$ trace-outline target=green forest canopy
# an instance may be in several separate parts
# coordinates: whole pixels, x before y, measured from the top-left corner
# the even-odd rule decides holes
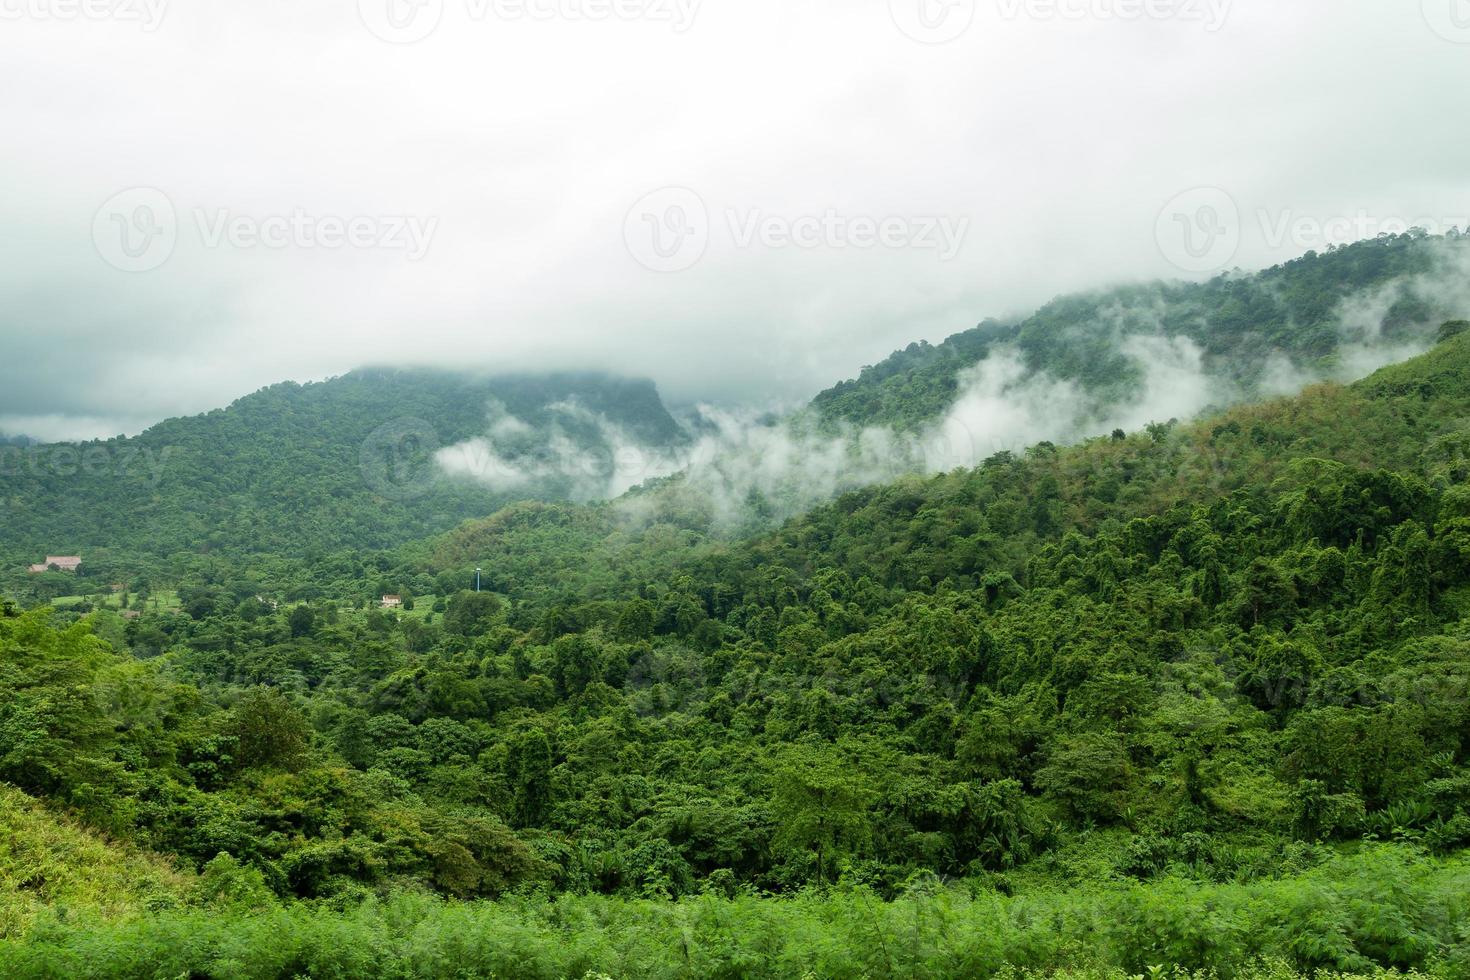
[[[449,901],[541,891],[633,901],[748,895],[794,896],[831,886],[916,903],[918,882],[966,881],[973,894],[1046,896],[1082,880],[1103,891],[1058,900],[1126,907],[1098,956],[993,952],[1022,965],[1092,964],[1142,970],[1145,937],[1169,963],[1235,969],[1248,962],[1256,894],[1312,917],[1310,876],[1339,874],[1336,855],[1359,853],[1367,871],[1340,887],[1373,889],[1363,921],[1270,926],[1308,932],[1267,947],[1297,968],[1435,967],[1463,954],[1457,859],[1470,837],[1470,636],[1463,625],[1470,584],[1470,335],[1455,332],[1431,353],[1347,387],[1330,385],[1193,424],[992,458],[974,469],[855,492],[754,540],[727,544],[665,523],[629,531],[603,507],[525,506],[388,560],[381,577],[426,585],[412,614],[362,610],[331,596],[276,607],[204,582],[179,589],[184,614],[12,612],[0,621],[0,778],[117,841],[172,857],[199,883],[172,887],[181,920],[155,919],[128,943],[164,942],[160,928],[256,929],[254,916],[357,907],[366,897],[434,893]],[[1169,944],[1156,916],[1183,916],[1206,894],[1234,909],[1213,945]],[[8,927],[60,957],[85,934],[31,924],[34,909]],[[464,593],[459,562],[479,553],[493,593]],[[281,926],[308,948],[323,919]],[[363,911],[331,928],[372,928]],[[944,912],[979,921],[987,904]],[[725,914],[760,917],[759,906],[733,904]],[[852,915],[836,892],[825,915]],[[412,913],[452,917],[451,905]]]

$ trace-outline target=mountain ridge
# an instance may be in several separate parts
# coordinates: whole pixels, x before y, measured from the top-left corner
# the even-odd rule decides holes
[[[513,374],[389,366],[363,367],[326,381],[270,385],[211,412],[159,422],[136,437],[75,444],[0,447],[0,503],[9,518],[0,528],[0,554],[20,568],[51,554],[87,552],[160,558],[172,554],[315,554],[342,548],[390,548],[438,532],[519,499],[594,499],[617,496],[624,450],[638,449],[647,475],[679,471],[695,448],[715,453],[714,489],[731,498],[724,506],[762,511],[777,494],[776,516],[786,516],[857,483],[890,480],[906,469],[939,469],[976,462],[988,439],[1033,442],[1085,436],[1122,405],[1128,430],[1345,374],[1428,347],[1439,322],[1470,311],[1470,237],[1406,234],[1315,253],[1258,273],[1222,275],[1206,282],[1128,285],[1059,297],[1022,321],[986,321],[937,345],[917,343],[816,396],[791,424],[739,423],[711,438],[708,418],[686,427],[669,412],[652,381],[592,372]],[[782,466],[834,468],[826,485],[802,488],[801,474],[772,472],[773,458]],[[925,439],[957,436],[961,451],[933,461]],[[874,428],[893,433],[885,447],[840,443]],[[730,478],[730,468],[764,472],[772,479],[749,486]],[[856,448],[875,457],[852,475],[841,471]],[[806,428],[805,415],[823,427],[853,430],[836,441]],[[996,431],[991,419],[1001,410],[1021,412]],[[1053,427],[1034,430],[1029,413],[1046,413]],[[1049,417],[1074,411],[1073,424]]]
[[[161,421],[135,437],[7,448],[0,472],[0,500],[9,518],[0,528],[0,552],[18,561],[30,552],[66,553],[97,548],[162,556],[171,553],[225,550],[288,553],[347,546],[389,546],[489,511],[521,495],[564,496],[570,488],[552,477],[513,494],[441,475],[431,459],[437,448],[484,433],[492,412],[520,411],[528,434],[558,432],[596,457],[602,434],[578,414],[578,405],[615,422],[636,438],[679,446],[686,438],[660,400],[653,382],[593,373],[533,375],[475,375],[428,369],[366,368],[322,382],[269,385],[212,412]]]
[[[1272,372],[1324,380],[1341,376],[1343,366],[1331,360],[1346,350],[1385,348],[1378,363],[1387,363],[1428,347],[1440,322],[1470,315],[1470,236],[1409,233],[1356,242],[1303,256],[1254,273],[1226,272],[1204,282],[1152,281],[1063,294],[1026,316],[1010,320],[987,320],[936,345],[919,341],[814,396],[810,405],[824,420],[912,429],[941,415],[963,392],[965,371],[1003,347],[1016,348],[1030,373],[1076,383],[1104,399],[1115,399],[1137,381],[1138,367],[1122,354],[1120,340],[1130,337],[1186,338],[1198,346],[1204,374],[1231,381],[1246,398],[1277,381]]]

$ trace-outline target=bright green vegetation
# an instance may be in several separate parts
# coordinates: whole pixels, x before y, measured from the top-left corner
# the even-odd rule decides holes
[[[12,788],[0,787],[0,941],[27,934],[40,918],[52,923],[78,912],[93,921],[108,921],[181,906],[193,889],[192,875],[181,873],[157,857],[108,842],[70,818],[46,810],[34,800]]]
[[[89,825],[232,881],[253,900],[308,902],[272,914],[331,932],[392,911],[343,911],[409,890],[465,899],[531,891],[666,899],[754,890],[782,897],[859,887],[869,904],[907,895],[935,875],[966,880],[968,891],[1085,909],[1092,898],[1063,884],[1116,889],[1182,924],[1181,948],[1216,949],[1188,902],[1241,902],[1240,949],[1283,955],[1296,967],[1443,966],[1466,923],[1462,906],[1401,891],[1413,879],[1462,896],[1454,856],[1470,838],[1470,639],[1462,624],[1469,570],[1470,333],[1351,388],[1329,386],[1191,426],[996,459],[974,470],[854,494],[743,545],[703,544],[667,525],[597,537],[604,511],[578,524],[549,504],[487,525],[510,562],[487,552],[500,595],[454,592],[434,620],[369,611],[341,617],[336,604],[238,608],[183,590],[188,616],[143,616],[111,649],[81,621],[64,628],[39,611],[1,620],[0,777],[69,810]],[[1433,937],[1326,953],[1308,943],[1260,942],[1267,929],[1340,928],[1296,923],[1287,896],[1299,888],[1305,922],[1340,903],[1321,896],[1315,873],[1378,891],[1358,904],[1366,936],[1433,908]],[[1099,960],[1065,945],[1027,960],[1024,936],[997,955],[1023,965],[1137,966],[1144,930],[1108,940]],[[817,920],[763,912],[794,930],[831,914],[829,937],[789,939],[790,955],[859,955],[837,925],[866,905],[814,897]],[[227,938],[254,920],[202,910],[214,925],[124,924],[130,943],[170,943],[168,928]],[[580,570],[579,597],[504,573],[531,552]],[[424,552],[426,565],[381,574],[458,577],[432,565],[479,533],[472,525]],[[433,907],[426,928],[461,915],[516,916],[515,906]],[[676,905],[634,905],[668,928],[690,929]],[[1336,849],[1376,839],[1405,842],[1390,858]],[[1167,951],[1146,954],[1194,968],[1237,963]],[[626,570],[662,568],[663,575],[630,583]],[[960,943],[911,955],[967,955]],[[46,942],[82,943],[90,928]]]
[[[1137,976],[1157,967],[1248,977],[1391,969],[1470,977],[1470,330],[1450,323],[1432,351],[1349,386],[1327,384],[1197,421],[992,457],[975,468],[854,491],[768,532],[731,540],[684,494],[651,492],[602,506],[527,501],[394,551],[345,551],[299,561],[202,562],[176,588],[179,611],[122,616],[9,602],[0,616],[0,781],[13,787],[0,816],[21,846],[0,854],[9,937],[0,954],[7,976],[104,976],[988,976],[1003,968],[1078,976]],[[48,864],[154,868],[134,889],[87,890],[84,877],[26,871]],[[383,592],[415,597],[401,614],[371,608]],[[478,564],[487,592],[466,591]]]
[[[653,978],[768,977],[983,977],[1030,972],[1069,979],[1139,976],[1186,978],[1158,964],[1171,964],[1240,980],[1288,980],[1304,969],[1357,971],[1378,976],[1376,964],[1460,977],[1470,965],[1470,948],[1462,929],[1470,897],[1470,869],[1465,863],[1416,861],[1400,848],[1374,848],[1293,879],[1252,884],[1208,884],[1176,877],[1149,884],[1089,884],[1007,897],[980,883],[957,889],[919,882],[898,900],[885,903],[865,887],[778,899],[709,894],[674,901],[586,896],[508,899],[499,903],[454,903],[408,894],[342,911],[322,907],[261,905],[217,894],[202,907],[109,924],[40,925],[25,944],[0,945],[12,977],[141,977],[201,975],[247,978],[368,976],[394,978],[489,976],[546,979],[593,976]]]

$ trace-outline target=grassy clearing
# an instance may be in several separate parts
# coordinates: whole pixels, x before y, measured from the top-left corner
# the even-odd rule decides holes
[[[108,593],[100,595],[73,595],[57,597],[51,600],[51,605],[55,608],[65,610],[88,604],[94,607],[119,611],[123,610],[122,593]],[[150,613],[174,613],[181,611],[181,603],[175,590],[160,590],[151,594],[144,604],[143,611]],[[130,594],[128,608],[132,608],[133,598]]]
[[[49,810],[34,799],[10,787],[0,786],[0,938],[16,937],[29,931],[39,918],[62,919],[76,912],[105,923],[183,904],[193,885],[193,876],[178,872],[169,861],[110,841]]]

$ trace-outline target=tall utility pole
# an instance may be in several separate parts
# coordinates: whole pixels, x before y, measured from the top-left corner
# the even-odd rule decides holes
[[[477,593],[481,591],[480,583],[481,581],[481,570],[478,566],[475,571],[475,592]]]

